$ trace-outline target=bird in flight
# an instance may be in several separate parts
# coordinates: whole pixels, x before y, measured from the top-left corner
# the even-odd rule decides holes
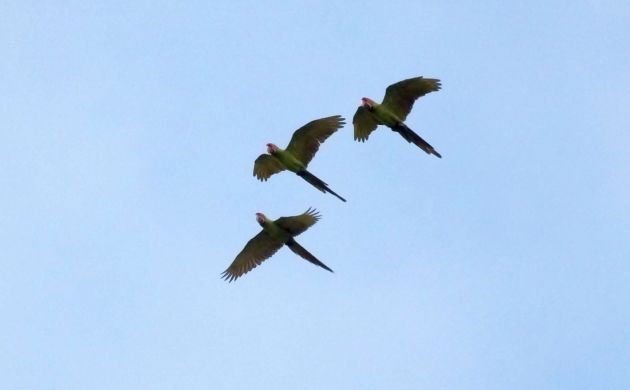
[[[327,183],[318,178],[307,170],[308,165],[319,149],[320,144],[345,124],[345,119],[338,115],[314,120],[295,131],[286,149],[282,149],[271,143],[267,144],[267,154],[262,154],[255,160],[253,173],[260,181],[266,181],[270,176],[286,169],[293,172],[324,193],[328,192],[345,202],[346,200],[328,187]]]
[[[222,278],[230,282],[235,280],[259,265],[264,261],[274,255],[281,247],[285,245],[295,253],[306,260],[331,272],[332,270],[304,248],[296,242],[294,238],[305,231],[319,220],[321,216],[316,210],[310,208],[300,215],[279,218],[275,220],[268,219],[263,213],[256,213],[256,219],[263,229],[258,234],[248,241],[246,245],[227,269],[221,274]]]
[[[363,96],[361,106],[359,106],[353,118],[354,132],[354,139],[361,142],[366,141],[372,131],[376,129],[378,125],[384,125],[398,133],[407,141],[416,145],[426,152],[441,158],[441,154],[432,146],[407,126],[404,121],[411,110],[415,101],[420,97],[434,91],[438,91],[441,87],[440,80],[419,77],[404,80],[388,86],[381,104],[377,103],[369,98]]]

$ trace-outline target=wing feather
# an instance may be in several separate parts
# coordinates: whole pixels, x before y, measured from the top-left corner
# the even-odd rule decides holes
[[[404,121],[411,110],[415,101],[420,97],[434,91],[438,91],[441,87],[440,80],[436,79],[430,79],[421,77],[417,77],[404,80],[388,86],[382,104],[384,106],[395,114]]]
[[[354,139],[358,141],[363,142],[367,140],[371,132],[373,132],[378,127],[378,122],[365,106],[359,106],[353,117],[354,135]]]
[[[321,217],[320,213],[314,209],[310,208],[302,214],[296,216],[284,217],[278,218],[274,223],[291,234],[294,237],[304,232],[318,221]]]
[[[310,162],[318,150],[321,143],[323,142],[345,124],[345,119],[339,115],[317,119],[310,122],[295,131],[286,149],[287,151],[291,153],[299,160],[306,165]]]
[[[260,181],[265,181],[272,175],[282,171],[286,169],[284,165],[276,158],[268,154],[261,154],[255,161],[253,172],[253,175],[257,177]]]
[[[251,239],[248,242],[240,253],[236,257],[229,267],[221,274],[222,278],[230,282],[235,280],[256,267],[276,253],[285,243],[274,239],[267,233],[263,230]]]

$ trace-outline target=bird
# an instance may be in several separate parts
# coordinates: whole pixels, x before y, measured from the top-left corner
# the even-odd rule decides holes
[[[308,208],[305,212],[299,215],[279,218],[275,220],[268,219],[263,213],[256,213],[256,219],[262,229],[257,235],[250,239],[231,264],[221,275],[224,280],[232,282],[253,269],[275,254],[284,244],[295,253],[306,260],[331,272],[335,272],[296,242],[294,238],[305,231],[317,222],[322,216],[314,208]]]
[[[361,99],[362,103],[356,111],[353,118],[354,132],[354,139],[360,142],[366,141],[372,131],[376,129],[378,125],[385,125],[395,132],[399,133],[405,140],[418,146],[428,154],[433,154],[439,158],[443,157],[431,145],[407,126],[404,121],[411,110],[415,101],[419,98],[431,92],[440,90],[441,86],[440,80],[420,77],[416,77],[403,80],[387,87],[381,105],[366,96]]]
[[[254,164],[253,175],[261,181],[265,181],[272,175],[287,169],[301,177],[320,191],[330,193],[346,203],[346,200],[327,186],[329,185],[308,171],[307,167],[319,148],[320,144],[345,124],[345,120],[340,114],[328,117],[313,120],[295,131],[286,149],[282,149],[272,143],[267,144],[267,154],[262,154],[256,159]]]

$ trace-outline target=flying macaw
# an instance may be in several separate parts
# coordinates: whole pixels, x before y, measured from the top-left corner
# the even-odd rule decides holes
[[[324,193],[328,192],[345,202],[346,200],[330,189],[326,183],[309,172],[306,168],[318,150],[321,143],[345,124],[345,119],[339,115],[323,118],[311,121],[294,132],[292,137],[286,149],[282,149],[271,143],[267,144],[267,154],[261,154],[255,161],[253,173],[259,180],[265,181],[272,175],[286,169],[295,173]]]
[[[251,239],[248,242],[229,267],[221,274],[223,279],[231,282],[248,272],[276,253],[285,244],[296,254],[312,263],[332,272],[334,271],[328,267],[295,241],[294,237],[302,233],[317,222],[321,216],[316,210],[309,208],[305,213],[296,216],[282,217],[274,221],[269,219],[262,213],[256,213],[256,220],[264,229]]]
[[[404,121],[411,110],[416,99],[441,88],[440,79],[426,79],[422,77],[415,77],[398,82],[387,87],[385,95],[381,105],[366,97],[361,98],[362,104],[357,110],[353,118],[354,132],[354,139],[363,142],[367,140],[371,132],[375,130],[378,125],[384,125],[397,132],[407,141],[416,145],[429,154],[433,154],[441,159],[441,156],[434,148],[406,125]]]

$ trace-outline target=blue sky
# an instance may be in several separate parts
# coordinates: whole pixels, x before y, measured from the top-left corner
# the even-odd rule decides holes
[[[7,1],[0,3],[0,187],[2,257],[0,261],[0,387],[6,389],[208,389],[462,389],[609,389],[630,387],[630,185],[629,45],[630,5],[620,1],[453,2],[365,1],[335,3],[230,1],[198,2],[51,2]],[[419,100],[406,122],[445,156],[441,160],[425,154],[385,128],[378,129],[364,145],[353,141],[351,124],[326,141],[309,168],[349,201],[345,204],[285,172],[262,184],[252,177],[253,162],[269,142],[285,146],[294,130],[313,119],[340,113],[350,121],[363,95],[379,100],[390,83],[420,75],[442,79],[443,89]],[[301,213],[312,205],[324,218],[298,240],[335,271],[334,275],[312,266],[285,249],[235,283],[227,284],[218,277],[258,229],[254,214],[260,211],[272,218]]]

